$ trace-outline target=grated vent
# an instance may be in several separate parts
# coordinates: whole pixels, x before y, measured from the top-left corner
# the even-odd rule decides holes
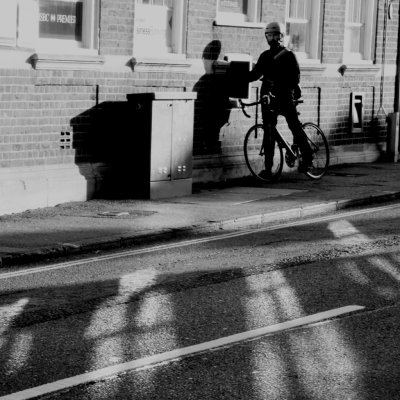
[[[72,149],[72,137],[71,132],[67,132],[61,132],[60,141],[60,148],[64,150],[71,149]]]

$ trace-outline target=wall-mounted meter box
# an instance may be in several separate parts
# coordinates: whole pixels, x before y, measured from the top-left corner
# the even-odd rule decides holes
[[[364,109],[364,93],[351,92],[350,111],[350,132],[354,133],[363,131]]]

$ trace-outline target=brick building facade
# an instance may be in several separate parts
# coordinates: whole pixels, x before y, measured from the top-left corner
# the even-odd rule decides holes
[[[250,0],[246,1],[186,0],[165,1],[113,0],[1,0],[0,8],[0,215],[75,200],[84,200],[112,192],[116,195],[126,187],[134,185],[138,171],[145,167],[134,162],[142,132],[138,132],[126,94],[154,92],[196,92],[194,119],[193,182],[218,181],[248,174],[244,161],[242,145],[245,132],[251,123],[239,110],[231,107],[225,83],[223,56],[245,56],[255,61],[266,46],[263,30],[266,22],[276,20],[286,23],[289,44],[300,60],[304,104],[300,106],[301,119],[319,123],[329,139],[333,163],[372,161],[382,158],[385,153],[387,123],[386,116],[396,110],[399,0]],[[351,106],[354,93],[362,100],[362,113]],[[259,83],[251,85],[251,96],[255,97]]]

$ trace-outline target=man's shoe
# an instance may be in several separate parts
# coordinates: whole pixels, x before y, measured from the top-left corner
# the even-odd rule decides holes
[[[273,175],[271,171],[267,170],[263,170],[258,174],[259,176],[259,177],[265,180],[269,180],[273,179]]]
[[[299,164],[298,171],[302,173],[305,173],[311,171],[314,167],[312,161],[307,163],[306,162],[302,162]]]

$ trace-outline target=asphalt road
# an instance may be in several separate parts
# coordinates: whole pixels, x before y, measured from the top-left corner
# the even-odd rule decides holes
[[[35,269],[3,271],[0,275],[0,397],[5,395],[94,371],[178,349],[352,305],[362,306],[363,310],[318,323],[248,341],[244,339],[222,348],[135,371],[128,371],[108,379],[70,389],[67,393],[52,395],[48,398],[83,399],[222,399],[227,398],[250,399],[281,398],[308,399],[346,398],[353,399],[379,398],[390,399],[400,393],[399,366],[399,309],[400,207],[392,206],[322,218],[312,222],[244,232],[234,232],[218,237],[148,249],[139,249],[121,254],[115,253],[84,261],[55,264]]]

